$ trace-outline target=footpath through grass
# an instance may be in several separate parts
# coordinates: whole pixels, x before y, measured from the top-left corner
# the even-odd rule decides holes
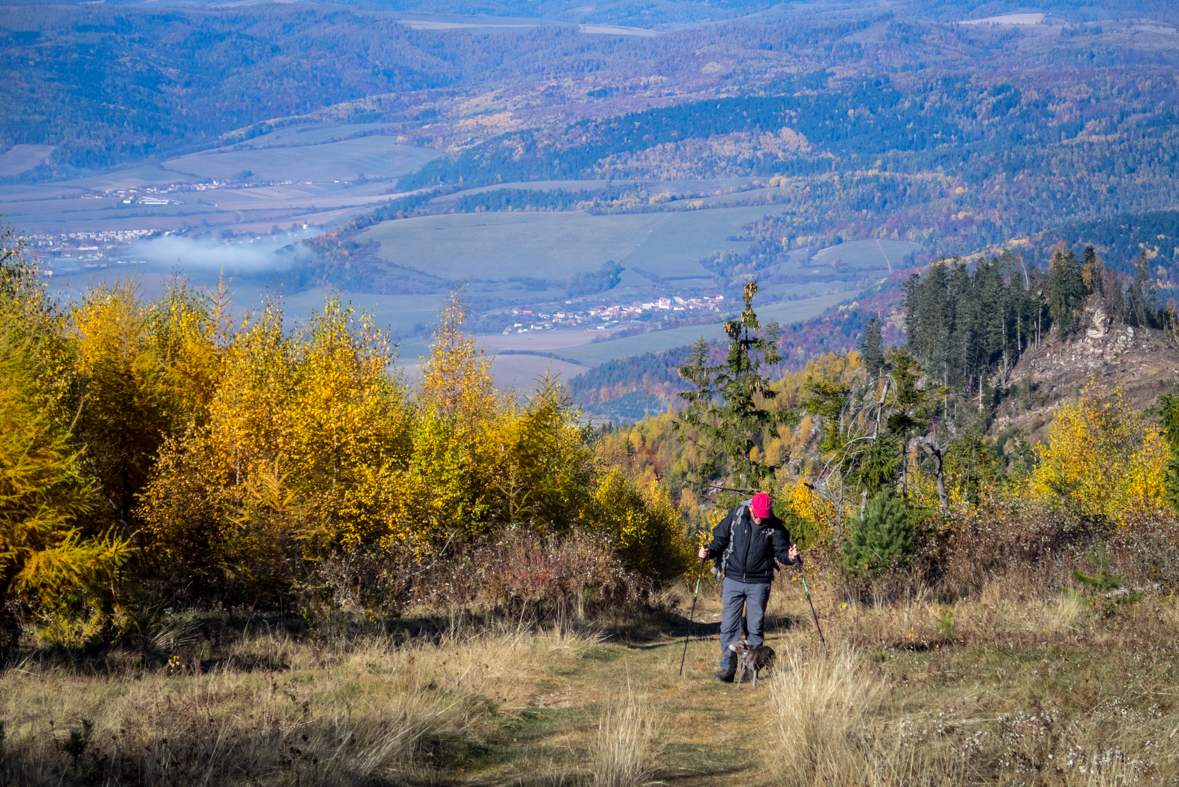
[[[173,623],[142,649],[69,654],[36,649],[0,674],[0,784],[398,784],[521,785],[640,784],[939,784],[1074,785],[1179,783],[1179,645],[1179,607],[1173,597],[1158,593],[1093,596],[1064,592],[1045,598],[997,582],[977,599],[942,606],[919,600],[865,608],[815,592],[829,647],[820,647],[799,585],[780,579],[772,598],[767,641],[781,656],[780,668],[755,691],[714,682],[720,604],[715,588],[702,592],[682,678],[678,676],[689,596],[681,591],[668,612],[614,625],[573,624],[549,629],[422,619],[381,635],[320,631],[316,636],[284,634],[270,624]]]

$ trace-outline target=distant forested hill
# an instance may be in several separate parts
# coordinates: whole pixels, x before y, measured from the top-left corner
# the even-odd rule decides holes
[[[713,2],[612,3],[584,13],[620,22],[650,14],[658,25],[704,14],[718,20],[757,12],[749,21],[667,30],[655,38],[586,34],[570,23],[542,21],[522,28],[412,29],[389,14],[409,11],[539,14],[550,20],[588,21],[554,3],[467,4],[359,3],[352,9],[314,6],[179,7],[104,4],[0,6],[0,151],[17,143],[57,146],[44,176],[209,146],[228,131],[310,114],[327,121],[382,121],[408,140],[451,151],[454,157],[422,172],[415,182],[530,179],[577,173],[641,172],[652,163],[627,158],[646,150],[663,162],[683,141],[791,129],[805,139],[728,139],[702,157],[696,148],[678,154],[690,160],[732,155],[749,172],[805,173],[832,169],[830,158],[889,168],[991,168],[994,162],[961,145],[991,145],[1034,168],[1046,163],[1035,152],[1049,143],[1101,138],[1120,145],[1173,125],[1173,73],[1179,58],[1165,3],[1120,5],[1115,19],[1095,25],[1085,20],[1114,16],[1083,3],[1057,3],[1061,17],[1050,25],[967,27],[936,20],[968,18],[983,7],[955,3],[899,5],[891,16],[850,7],[837,15],[820,3],[777,5],[721,0]],[[1133,13],[1164,19],[1164,28],[1144,28],[1124,19]],[[1140,167],[1153,157],[1130,147],[1116,154]],[[918,162],[897,159],[905,153],[932,153]]]
[[[0,83],[0,140],[4,146],[23,143],[58,145],[53,161],[70,168],[96,168],[213,141],[222,133],[263,120],[306,113],[371,94],[428,89],[453,83],[465,65],[433,37],[385,20],[365,20],[347,12],[273,6],[229,13],[172,9],[46,7],[38,5],[0,7],[0,68],[7,76]]]
[[[337,5],[359,8],[377,8],[387,12],[417,14],[475,15],[652,26],[691,23],[707,24],[742,16],[760,17],[822,15],[833,13],[830,5],[819,3],[793,2],[782,3],[764,0],[604,0],[590,4],[578,4],[554,0],[354,0],[337,0]],[[1071,22],[1096,21],[1118,18],[1174,18],[1175,10],[1170,0],[1129,0],[1115,4],[1085,0],[1046,0],[1035,4],[1035,9]],[[887,8],[899,16],[914,16],[929,19],[976,19],[1007,13],[1027,12],[1028,6],[1014,3],[999,3],[975,0],[893,0]],[[185,0],[188,6],[217,6],[217,0]],[[111,5],[142,5],[145,0],[106,0]],[[845,15],[856,9],[835,9]]]

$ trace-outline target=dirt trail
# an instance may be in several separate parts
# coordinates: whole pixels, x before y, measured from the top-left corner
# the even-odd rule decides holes
[[[682,678],[678,671],[685,642],[687,607],[650,621],[648,628],[615,633],[574,669],[554,671],[540,681],[528,707],[512,710],[518,717],[510,748],[503,751],[504,764],[472,778],[469,784],[555,785],[577,779],[578,767],[561,765],[583,757],[596,740],[598,720],[605,706],[631,690],[662,718],[664,749],[656,781],[669,784],[710,786],[753,780],[758,766],[757,731],[765,722],[771,681],[784,678],[763,676],[756,691],[714,681],[719,655],[718,633],[721,607],[716,588],[701,591]],[[778,581],[767,612],[767,643],[779,653],[817,641],[811,621],[800,617],[805,607],[798,585]],[[798,599],[783,598],[797,590]]]

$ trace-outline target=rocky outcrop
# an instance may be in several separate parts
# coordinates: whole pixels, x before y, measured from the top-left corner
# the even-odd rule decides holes
[[[1162,332],[1117,324],[1099,308],[1087,310],[1083,321],[1084,333],[1064,341],[1053,339],[1025,353],[1003,384],[1008,393],[998,410],[992,433],[1015,426],[1032,439],[1041,437],[1054,409],[1062,402],[1075,398],[1091,381],[1101,388],[1111,390],[1118,386],[1136,407],[1149,407],[1160,393],[1179,385],[1179,346]]]

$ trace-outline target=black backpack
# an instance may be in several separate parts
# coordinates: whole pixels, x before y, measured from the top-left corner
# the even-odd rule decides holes
[[[729,557],[734,547],[735,523],[740,519],[744,517],[748,508],[751,505],[752,499],[743,501],[734,509],[733,516],[730,517],[730,537],[728,545],[721,557],[720,564],[718,568],[715,563],[711,571],[719,577],[724,573]]]

